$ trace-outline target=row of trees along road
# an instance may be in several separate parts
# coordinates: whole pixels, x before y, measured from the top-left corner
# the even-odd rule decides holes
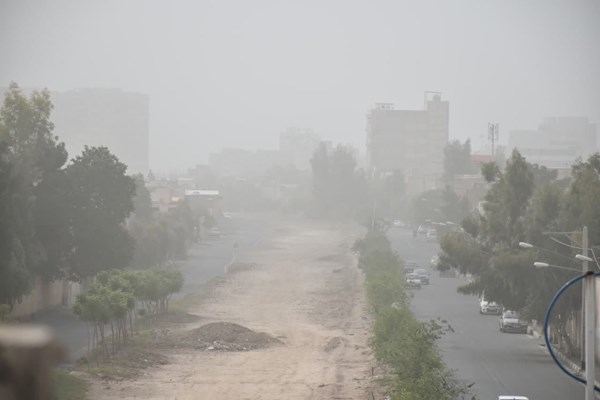
[[[499,302],[509,309],[519,310],[528,318],[541,321],[552,297],[560,287],[577,272],[557,269],[534,270],[532,266],[535,260],[577,269],[582,268],[574,257],[581,245],[580,231],[583,225],[588,225],[590,244],[600,244],[600,208],[597,203],[600,193],[600,154],[594,154],[587,161],[580,160],[573,165],[570,177],[557,181],[557,172],[528,163],[516,149],[509,158],[503,171],[494,163],[482,166],[482,173],[491,186],[484,199],[482,214],[474,213],[462,220],[462,229],[448,233],[441,238],[440,269],[455,267],[463,273],[473,275],[472,281],[458,289],[463,293],[480,295],[485,293],[486,298]],[[575,318],[581,305],[581,290],[574,289],[566,292],[557,304],[551,324],[555,332],[567,351],[574,350],[572,339],[567,335],[566,328],[569,321]],[[518,246],[521,241],[534,244],[538,249],[523,249]],[[555,236],[543,232],[575,232],[569,235]]]
[[[117,270],[103,271],[98,274],[95,283],[84,293],[78,296],[74,308],[75,313],[90,325],[91,331],[89,354],[90,358],[95,355],[106,356],[117,351],[122,345],[126,344],[134,332],[137,316],[142,313],[147,313],[151,315],[167,312],[171,296],[182,288],[183,282],[183,277],[180,271],[171,269],[167,270],[151,269],[153,270]],[[110,348],[106,339],[106,328],[110,328]]]
[[[49,280],[62,277],[79,280],[92,276],[102,269],[126,266],[132,254],[132,242],[122,223],[133,209],[132,199],[135,189],[133,179],[125,175],[126,167],[105,147],[87,148],[67,165],[68,154],[64,146],[53,133],[54,126],[50,120],[52,105],[48,91],[35,92],[27,99],[17,85],[12,83],[7,93],[0,114],[0,211],[2,223],[0,227],[0,303],[12,305],[30,291],[33,278],[37,275]]]
[[[468,397],[469,393],[468,387],[458,381],[453,371],[446,366],[437,347],[437,342],[443,334],[453,329],[443,320],[418,321],[410,310],[410,298],[406,291],[402,262],[392,250],[381,223],[370,225],[365,237],[356,241],[353,248],[359,255],[359,268],[365,273],[368,300],[374,317],[374,334],[371,341],[376,358],[386,367],[386,377],[383,381],[387,386],[389,399],[396,400],[426,399],[451,400]]]
[[[54,134],[54,127],[50,119],[52,107],[49,91],[34,92],[27,98],[16,84],[12,83],[7,91],[0,113],[0,302],[11,307],[30,291],[35,277],[39,276],[47,280],[65,278],[76,281],[82,281],[94,276],[100,271],[125,267],[130,264],[135,251],[134,240],[125,228],[125,222],[137,205],[145,202],[148,209],[149,194],[144,192],[143,181],[137,182],[126,174],[127,167],[105,147],[85,147],[82,153],[69,162],[65,147]],[[163,253],[151,259],[154,266],[167,257]],[[140,205],[140,215],[150,218],[147,208],[145,215]]]

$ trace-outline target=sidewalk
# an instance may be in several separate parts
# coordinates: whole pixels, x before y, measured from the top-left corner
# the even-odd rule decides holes
[[[581,360],[577,357],[569,357],[564,354],[560,351],[557,348],[553,347],[554,353],[565,368],[581,378],[585,378],[585,372],[580,366]],[[542,340],[543,346],[545,348],[547,347],[544,339],[543,332],[542,328],[538,326],[534,326],[530,325],[531,336],[535,337],[534,338]],[[596,362],[596,376],[595,385],[600,387],[600,368]],[[549,352],[546,348],[546,351],[550,357]]]

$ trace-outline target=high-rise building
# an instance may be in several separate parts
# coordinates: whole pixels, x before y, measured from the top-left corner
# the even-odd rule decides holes
[[[367,152],[368,164],[374,174],[389,174],[399,170],[405,175],[407,194],[414,195],[423,191],[438,188],[443,171],[443,150],[448,141],[449,133],[449,101],[442,101],[440,93],[435,93],[430,97],[430,93],[426,93],[424,110],[397,110],[392,103],[379,103],[367,114]]]
[[[128,166],[127,174],[138,173],[147,174],[149,170],[149,98],[147,94],[125,92],[119,89],[79,89],[63,92],[52,92],[51,96],[54,107],[52,119],[55,125],[55,132],[60,141],[64,141],[70,158],[78,156],[85,146],[105,146],[123,162]]]
[[[564,117],[560,118],[545,118],[537,130],[519,130],[511,131],[509,135],[509,150],[516,148],[530,163],[537,164],[553,169],[569,169],[578,157],[585,158],[597,151],[597,129],[595,124],[589,122],[587,118],[579,117]]]

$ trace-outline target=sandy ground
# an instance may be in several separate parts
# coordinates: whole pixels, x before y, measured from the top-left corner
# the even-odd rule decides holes
[[[188,311],[201,317],[200,322],[188,325],[185,329],[193,329],[207,323],[228,322],[271,335],[283,343],[251,351],[220,351],[201,349],[168,349],[169,364],[146,370],[139,379],[108,383],[99,381],[92,384],[89,399],[364,399],[382,398],[374,393],[376,384],[372,374],[374,362],[368,343],[371,328],[361,274],[356,267],[356,260],[349,248],[360,232],[357,227],[293,221],[279,224],[273,239],[264,242],[233,266],[214,289],[197,296],[192,301]]]

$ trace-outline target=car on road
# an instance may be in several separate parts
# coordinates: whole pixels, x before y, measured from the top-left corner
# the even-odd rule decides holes
[[[454,268],[447,268],[449,269],[439,271],[439,276],[442,277],[454,278],[457,276],[456,272]]]
[[[431,268],[436,268],[439,263],[439,256],[435,255],[431,257],[430,264]]]
[[[415,269],[417,269],[419,268],[418,264],[414,261],[405,261],[404,264],[404,272],[407,273],[413,273]]]
[[[419,227],[417,229],[417,233],[420,234],[425,234],[427,233],[427,229],[421,225],[419,225]]]
[[[485,298],[481,298],[479,304],[479,308],[480,314],[486,314],[499,315],[503,312],[502,311],[501,307],[495,302],[486,300]]]
[[[516,311],[508,310],[501,315],[499,322],[499,330],[504,333],[512,332],[519,333],[527,333],[528,325],[526,321],[522,320],[519,314]]]
[[[421,289],[421,281],[419,277],[416,273],[408,273],[406,276],[406,282],[407,288]]]
[[[426,240],[429,242],[437,242],[437,234],[436,230],[432,229],[428,231],[426,235]]]
[[[498,400],[529,400],[529,398],[525,396],[508,396],[502,395],[498,397]]]
[[[404,228],[406,226],[404,222],[400,220],[394,220],[393,222],[393,226],[399,228]]]
[[[414,271],[415,275],[416,274],[420,280],[422,285],[429,285],[430,283],[430,276],[428,271],[424,269],[420,268],[416,269]]]

